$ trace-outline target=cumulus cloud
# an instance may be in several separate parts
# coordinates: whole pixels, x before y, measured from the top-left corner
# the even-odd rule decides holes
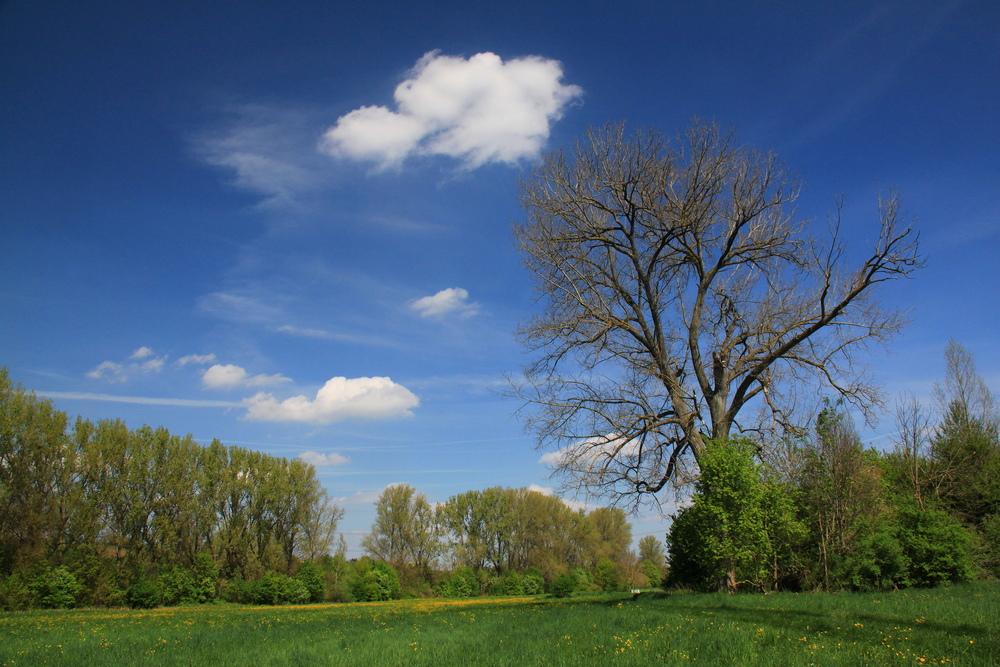
[[[87,377],[104,380],[111,383],[123,383],[138,375],[146,375],[160,372],[165,364],[167,356],[157,357],[153,356],[154,352],[149,347],[139,347],[128,359],[133,363],[120,363],[106,360],[90,371],[86,373]]]
[[[583,93],[580,87],[563,83],[562,65],[558,61],[532,56],[504,61],[493,53],[479,53],[467,59],[445,55],[432,51],[424,55],[394,93],[396,111],[380,106],[364,106],[341,117],[324,135],[321,148],[331,155],[375,162],[382,168],[396,167],[411,155],[443,155],[459,159],[470,169],[489,163],[515,163],[520,160],[537,156],[549,135],[551,123],[562,117],[565,107]]]
[[[336,453],[324,454],[310,450],[300,454],[297,458],[316,467],[335,466],[343,465],[350,462],[349,458]]]
[[[327,424],[347,419],[382,419],[413,415],[411,409],[419,406],[419,399],[409,390],[385,377],[365,377],[350,379],[343,377],[333,377],[321,388],[312,400],[303,394],[280,402],[272,394],[261,392],[243,402],[249,408],[246,417],[251,420],[268,421],[295,421],[316,424]]]
[[[213,352],[205,355],[196,355],[198,354],[187,355],[181,358],[176,362],[179,367],[183,367],[189,364],[203,365],[211,362],[216,359],[216,355]]]
[[[202,383],[206,388],[219,389],[226,389],[240,387],[259,387],[273,385],[292,381],[290,379],[279,374],[271,375],[262,374],[251,376],[241,367],[230,364],[225,365],[215,364],[203,372]]]
[[[478,313],[479,304],[468,301],[468,291],[461,288],[447,288],[433,295],[420,298],[410,303],[410,308],[418,312],[423,317],[439,317],[449,313],[453,313],[467,318]]]

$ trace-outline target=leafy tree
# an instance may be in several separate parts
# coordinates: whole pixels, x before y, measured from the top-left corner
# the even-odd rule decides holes
[[[747,440],[732,440],[725,443],[712,444],[703,457],[701,475],[696,483],[691,505],[679,511],[674,517],[667,539],[670,555],[669,586],[688,586],[701,590],[722,590],[735,591],[739,583],[746,583],[761,588],[772,585],[775,577],[771,569],[776,548],[776,537],[795,530],[791,511],[781,511],[782,504],[774,498],[782,493],[781,487],[765,484],[758,465],[754,460],[755,445]]]
[[[377,516],[370,533],[362,541],[362,545],[371,555],[399,566],[409,562],[424,570],[440,551],[437,525],[434,512],[423,493],[417,493],[409,484],[386,486],[376,503]]]
[[[520,198],[528,220],[515,227],[516,246],[534,279],[543,310],[520,327],[518,337],[537,357],[510,391],[538,409],[527,420],[542,445],[559,449],[558,470],[568,485],[638,504],[671,483],[689,481],[712,440],[723,441],[746,406],[756,400],[778,424],[790,425],[787,405],[803,380],[827,385],[868,414],[880,405],[880,394],[858,371],[851,354],[889,340],[902,326],[901,314],[880,305],[873,293],[878,284],[909,275],[922,265],[916,235],[905,223],[896,194],[880,201],[876,219],[880,230],[872,248],[856,262],[840,237],[840,205],[824,242],[810,236],[790,210],[801,188],[775,155],[752,150],[715,126],[698,122],[674,146],[653,129],[627,136],[621,124],[590,130],[569,157],[560,151],[547,155],[523,183]]]
[[[639,558],[644,561],[648,560],[659,569],[662,569],[665,562],[664,543],[659,540],[653,535],[646,535],[639,540]]]

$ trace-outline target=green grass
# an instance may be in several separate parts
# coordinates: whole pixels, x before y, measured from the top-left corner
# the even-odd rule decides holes
[[[559,665],[598,664],[633,665],[698,663],[712,665],[1000,665],[1000,585],[996,582],[883,594],[669,595],[645,592],[635,600],[623,594],[560,599],[505,598],[470,600],[417,600],[383,603],[273,607],[216,606],[164,608],[150,611],[86,610],[0,614],[0,665],[167,665],[194,664],[319,665],[360,664],[383,665]]]

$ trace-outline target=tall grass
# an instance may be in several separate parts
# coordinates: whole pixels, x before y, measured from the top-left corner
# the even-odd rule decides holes
[[[301,665],[450,665],[708,664],[771,665],[1000,665],[1000,583],[983,584],[882,594],[672,595],[645,592],[636,599],[621,595],[568,598],[497,598],[477,600],[418,600],[384,603],[267,607],[212,606],[163,608],[150,611],[86,610],[0,614],[0,665],[145,665],[216,664]]]

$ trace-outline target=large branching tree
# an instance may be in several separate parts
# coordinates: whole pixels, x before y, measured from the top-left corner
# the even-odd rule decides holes
[[[651,129],[628,136],[621,124],[589,131],[570,156],[552,152],[522,181],[521,200],[527,220],[514,226],[516,245],[534,279],[541,310],[520,327],[518,337],[535,357],[520,381],[512,382],[512,393],[526,401],[527,426],[536,433],[541,447],[553,447],[567,487],[633,504],[654,498],[662,488],[691,481],[707,441],[725,438],[733,428],[749,429],[737,418],[756,402],[772,426],[791,426],[789,407],[796,388],[819,381],[868,414],[881,404],[880,394],[858,364],[858,353],[889,340],[902,324],[901,314],[878,303],[875,287],[908,275],[921,266],[917,234],[905,223],[896,194],[879,201],[872,245],[862,257],[851,252],[840,237],[840,204],[829,221],[826,239],[814,238],[792,209],[801,187],[776,156],[748,148],[713,124],[697,122],[674,143]]]

